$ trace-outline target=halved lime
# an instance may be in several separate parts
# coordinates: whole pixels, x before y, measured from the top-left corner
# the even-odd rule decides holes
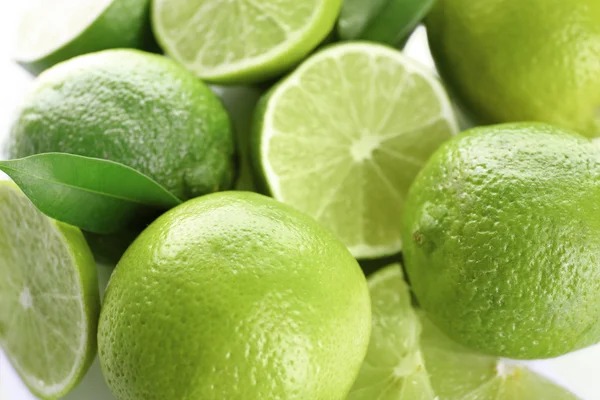
[[[373,258],[396,253],[401,250],[400,228],[404,201],[409,186],[426,161],[439,145],[456,133],[458,129],[449,98],[440,83],[431,72],[392,49],[381,45],[362,43],[345,43],[326,48],[310,58],[263,99],[258,111],[255,139],[255,160],[259,174],[263,176],[268,191],[276,198],[312,216],[338,235],[356,258]]]
[[[341,12],[337,29],[339,37],[344,40],[368,40],[395,45],[401,44],[411,33],[426,15],[436,0],[345,0]]]
[[[322,41],[332,29],[341,8],[342,0],[178,0],[153,0],[153,28],[158,40],[165,52],[205,80],[220,83],[248,83],[267,80],[284,72],[302,59]]]
[[[575,400],[579,398],[564,388],[521,365],[494,357],[478,354],[454,342],[446,336],[426,318],[424,314],[420,313],[423,330],[421,337],[421,347],[425,360],[425,365],[429,374],[432,387],[441,400],[519,400],[524,399],[563,400]]]
[[[393,263],[372,275],[368,281],[371,298],[372,314],[372,331],[368,351],[356,381],[347,400],[371,400],[375,399],[386,400],[433,400],[435,396],[431,387],[419,347],[419,337],[421,329],[419,319],[411,305],[411,299],[408,288],[403,278],[401,266]]]
[[[392,264],[371,275],[368,281],[372,308],[372,332],[367,355],[347,400],[534,400],[575,400],[579,397],[521,365],[493,357],[478,354],[450,340],[427,319],[424,313],[413,309],[409,289],[403,278],[403,273],[400,264]]]
[[[5,351],[9,360],[31,391],[43,399],[59,399],[81,380],[92,361],[96,351],[96,329],[100,306],[96,268],[93,257],[79,229],[51,220],[36,209],[33,205],[11,182],[0,180],[0,345]]]
[[[16,61],[33,73],[37,74],[57,63],[82,54],[112,48],[138,48],[142,49],[152,47],[152,41],[149,20],[149,0],[61,0],[57,1],[39,0],[31,0],[23,13],[18,32],[15,57]]]

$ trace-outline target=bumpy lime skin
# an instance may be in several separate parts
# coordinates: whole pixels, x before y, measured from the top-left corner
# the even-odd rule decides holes
[[[268,197],[248,192],[223,192],[192,200],[168,212],[156,221],[133,243],[119,263],[109,283],[100,317],[98,339],[101,365],[108,384],[117,400],[257,399],[303,399],[328,400],[345,399],[366,353],[371,325],[370,302],[366,280],[357,263],[339,240],[312,219]]]
[[[403,227],[404,257],[409,278],[419,303],[437,325],[454,340],[479,351],[493,355],[521,359],[545,358],[557,356],[600,342],[600,178],[600,150],[583,137],[548,125],[520,123],[477,128],[466,132],[446,143],[432,156],[409,191]]]
[[[600,3],[596,0],[488,0],[484,1],[462,0],[443,0],[437,2],[426,21],[430,47],[437,66],[446,83],[472,117],[482,124],[528,121],[541,121],[574,130],[588,137],[600,137],[600,119],[598,115],[600,99]]]
[[[8,145],[8,157],[15,158],[48,152],[62,152],[107,159],[125,164],[151,177],[182,200],[230,188],[234,179],[234,141],[230,119],[219,99],[195,76],[165,57],[134,50],[121,49],[104,51],[78,57],[57,65],[41,74],[25,100],[12,127]]]

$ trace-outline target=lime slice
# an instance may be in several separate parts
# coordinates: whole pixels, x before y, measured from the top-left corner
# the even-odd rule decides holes
[[[356,381],[347,399],[352,400],[434,400],[434,396],[418,345],[421,328],[419,319],[412,307],[408,288],[403,278],[401,265],[393,264],[377,272],[368,279],[372,305],[372,331],[368,351]]]
[[[355,40],[359,39],[380,42],[395,45],[402,43],[412,32],[425,16],[434,4],[435,0],[345,0],[342,9],[337,28],[340,38],[344,40]]]
[[[416,312],[412,307],[410,293],[399,264],[392,264],[373,274],[368,280],[372,307],[372,332],[367,354],[355,383],[347,400],[518,400],[533,399],[556,400],[578,400],[575,395],[523,366],[493,357],[478,354],[450,340],[428,320],[423,312]]]
[[[0,181],[0,266],[0,345],[5,351],[9,360],[31,391],[43,399],[56,399],[62,397],[81,380],[94,358],[96,347],[96,327],[100,308],[96,267],[91,253],[79,229],[52,220],[42,214],[33,205],[10,181]]]
[[[165,52],[202,78],[216,83],[248,83],[266,80],[284,72],[302,59],[322,41],[332,29],[341,7],[342,0],[190,0],[154,0],[152,13],[154,33]]]
[[[329,47],[311,57],[263,99],[258,111],[255,148],[258,173],[263,176],[268,191],[276,198],[312,216],[338,235],[356,258],[373,258],[396,253],[401,250],[400,230],[403,206],[408,188],[424,163],[438,146],[457,132],[457,125],[449,99],[440,83],[430,72],[391,48],[375,44],[347,43]]]
[[[112,48],[152,48],[152,41],[149,23],[149,0],[60,0],[56,1],[40,0],[31,0],[24,11],[20,23],[17,38],[15,60],[33,73],[37,74],[57,63],[82,54]]]
[[[546,400],[576,400],[578,397],[547,379],[521,365],[512,362],[489,356],[477,354],[449,339],[426,318],[424,314],[420,314],[423,330],[421,337],[421,346],[425,359],[425,363],[433,389],[441,400],[485,400],[489,399],[500,400],[541,399]]]

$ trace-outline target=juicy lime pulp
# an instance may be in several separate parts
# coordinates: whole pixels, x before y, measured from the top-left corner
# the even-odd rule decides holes
[[[10,182],[3,180],[0,184],[0,266],[0,345],[6,352],[8,358],[31,391],[45,399],[56,399],[67,393],[82,378],[94,357],[96,350],[96,328],[99,311],[99,298],[96,268],[92,255],[80,231],[73,227],[51,220],[36,209],[30,201]]]
[[[24,10],[20,24],[20,33],[17,37],[18,42],[16,48],[18,58],[24,60],[35,60],[45,56],[68,43],[75,36],[83,31],[99,17],[111,4],[114,0],[62,0],[50,2],[46,0],[29,1],[28,7]]]
[[[364,43],[349,43],[329,47],[312,56],[265,97],[257,113],[255,133],[255,161],[269,192],[276,198],[310,215],[335,232],[357,258],[369,258],[393,254],[401,249],[399,222],[401,218],[404,200],[410,184],[432,152],[444,141],[456,133],[457,126],[450,102],[440,83],[431,73],[393,49],[379,45]]]
[[[395,400],[399,399],[412,400],[434,400],[435,396],[432,389],[419,346],[419,338],[421,331],[419,319],[411,304],[411,299],[408,287],[403,278],[402,267],[398,264],[392,264],[373,274],[368,280],[371,297],[372,315],[372,331],[368,351],[356,381],[347,400]]]
[[[367,354],[348,400],[518,400],[533,399],[556,400],[576,400],[575,395],[523,366],[494,357],[479,354],[452,341],[430,322],[424,312],[414,310],[411,304],[411,297],[400,265],[392,264],[371,275],[368,281],[371,296],[373,327]]]
[[[268,79],[286,71],[318,45],[332,29],[343,0],[233,0],[229,1],[213,0],[155,0],[153,6],[153,25],[155,33],[165,52],[202,78],[210,81],[223,83],[252,82]]]
[[[425,317],[425,313],[420,313],[423,330],[421,337],[421,348],[424,355],[426,368],[429,375],[432,387],[441,400],[485,400],[489,399],[504,400],[538,399],[549,400],[578,400],[577,396],[542,376],[521,365],[494,357],[478,354],[454,342],[447,337]]]
[[[58,63],[83,54],[113,48],[134,48],[156,50],[156,46],[150,30],[149,12],[150,0],[34,0],[29,2],[21,17],[15,51],[15,60],[35,75]]]

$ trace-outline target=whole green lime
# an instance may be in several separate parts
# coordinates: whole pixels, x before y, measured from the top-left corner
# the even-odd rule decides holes
[[[600,3],[596,0],[494,0],[479,1],[466,0],[444,0],[437,3],[426,21],[431,51],[442,76],[464,105],[482,123],[493,123],[534,120],[546,122],[574,130],[591,137],[600,136],[600,67]]]
[[[243,399],[247,400],[282,399],[340,400],[345,398],[357,374],[367,349],[371,320],[369,295],[365,278],[357,263],[339,240],[312,219],[270,198],[247,192],[223,192],[192,200],[168,212],[148,227],[126,252],[110,280],[101,313],[98,336],[100,361],[108,384],[118,400]]]
[[[230,120],[219,99],[196,77],[168,58],[135,50],[109,50],[78,57],[57,65],[40,75],[25,100],[12,127],[8,145],[9,157],[15,158],[48,152],[62,152],[107,159],[125,164],[151,177],[181,199],[185,199],[229,188],[234,178],[233,158],[234,146]]]
[[[600,341],[600,192],[600,149],[581,136],[542,123],[518,123],[472,129],[447,142],[437,150],[416,179],[408,194],[402,231],[406,269],[416,297],[432,321],[451,338],[474,349],[494,355],[521,359],[555,357]]]

